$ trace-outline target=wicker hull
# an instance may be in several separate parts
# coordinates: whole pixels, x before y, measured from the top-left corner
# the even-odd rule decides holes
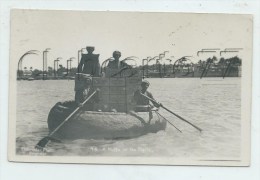
[[[147,123],[149,120],[149,112],[131,112],[127,113],[109,112],[81,111],[75,115],[67,122],[55,133],[55,137],[62,139],[113,139],[128,138],[132,138],[144,135],[148,133],[155,133],[161,130],[165,130],[167,122],[159,115],[153,112],[152,118],[149,125]],[[56,128],[71,112],[72,110],[61,109],[56,104],[51,110],[49,114],[48,121],[48,125],[50,132]]]

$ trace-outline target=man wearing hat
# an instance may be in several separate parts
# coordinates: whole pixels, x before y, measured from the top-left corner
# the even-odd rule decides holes
[[[110,68],[114,69],[118,69],[122,68],[123,65],[124,67],[124,63],[119,61],[119,59],[121,56],[121,52],[119,51],[114,51],[113,54],[114,60],[109,62],[107,67]]]
[[[122,70],[124,68],[131,67],[131,66],[124,62],[119,60],[119,59],[121,56],[121,52],[119,51],[114,51],[113,54],[114,60],[110,61],[109,62],[107,66],[106,72],[106,76],[109,77],[112,75],[114,75],[120,72],[120,70]]]
[[[82,73],[92,75],[90,76],[96,77],[100,76],[100,67],[99,58],[99,54],[93,54],[93,52],[95,49],[95,47],[91,46],[87,46],[86,49],[88,53],[89,54],[82,54],[82,57],[80,63],[78,67],[78,73]]]
[[[119,51],[114,51],[113,54],[114,60],[110,61],[109,62],[106,68],[105,76],[107,77],[111,77],[111,76],[115,77],[121,71],[126,68],[131,67],[131,66],[124,62],[119,60],[119,59],[121,56],[121,52]]]
[[[74,87],[75,93],[75,102],[79,105],[84,101],[86,94],[87,90],[89,93],[89,89],[91,85],[91,77],[97,77],[101,74],[100,73],[99,54],[93,54],[94,49],[96,49],[92,46],[87,46],[86,49],[88,53],[89,54],[82,54],[82,57],[80,63],[78,67],[78,73],[75,79],[75,89]]]
[[[148,91],[147,90],[150,84],[148,81],[144,80],[143,80],[141,84],[141,90],[137,90],[134,94],[134,100],[136,104],[136,108],[135,111],[140,112],[146,112],[151,110],[152,108],[152,107],[149,103],[149,99],[148,99],[140,94],[143,94],[152,99],[154,99],[152,93]],[[155,107],[159,108],[160,106],[160,104],[158,103],[152,102]]]

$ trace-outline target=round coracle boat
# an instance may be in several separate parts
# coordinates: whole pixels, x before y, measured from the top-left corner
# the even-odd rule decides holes
[[[127,112],[107,112],[89,111],[79,110],[76,114],[57,131],[54,136],[59,139],[119,139],[132,138],[144,135],[148,133],[155,133],[161,130],[165,130],[167,123],[161,115],[155,111],[147,112],[137,112],[131,111]],[[74,101],[69,101],[71,102],[58,103],[52,108],[49,114],[48,119],[48,127],[51,132],[77,107]]]

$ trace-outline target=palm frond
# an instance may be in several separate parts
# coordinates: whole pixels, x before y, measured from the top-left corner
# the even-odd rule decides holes
[[[139,58],[135,56],[131,56],[124,58],[126,59],[131,58],[129,59],[135,58]]]
[[[34,54],[37,55],[38,55],[38,52],[40,51],[35,50],[31,50],[27,52],[22,55],[19,59],[18,64],[20,64],[20,63],[23,59],[25,56]]]
[[[111,57],[107,59],[102,63],[101,67],[104,67],[105,66],[107,62],[115,60],[113,59],[115,58]]]

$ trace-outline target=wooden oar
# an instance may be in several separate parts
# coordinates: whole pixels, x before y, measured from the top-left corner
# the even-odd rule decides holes
[[[81,109],[81,107],[77,107],[62,123],[57,127],[47,136],[42,139],[36,144],[35,148],[40,150],[44,150],[43,149],[48,143],[52,138],[53,134],[54,134],[68,121],[69,121],[72,116],[80,109]],[[99,90],[95,90],[82,104],[83,105],[87,103],[98,91]]]
[[[176,129],[180,132],[182,133],[183,132],[179,129],[173,124],[163,116],[158,112],[156,110],[155,113],[162,117],[162,118],[170,124]]]
[[[153,102],[157,104],[158,104],[167,111],[174,115],[185,122],[189,124],[201,132],[202,130],[202,129],[193,124],[177,114],[173,112],[167,108],[165,107],[161,104],[160,104],[153,99],[141,93],[140,94],[148,99]]]

